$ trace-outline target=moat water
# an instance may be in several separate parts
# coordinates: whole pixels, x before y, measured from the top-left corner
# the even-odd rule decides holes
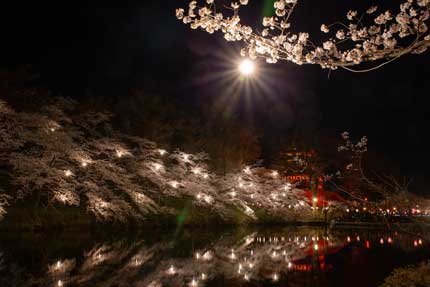
[[[163,230],[149,229],[138,232],[120,233],[112,231],[80,231],[46,234],[4,233],[0,235],[0,286],[140,286],[144,287],[209,286],[344,286],[376,287],[397,267],[417,263],[430,259],[430,244],[423,236],[399,232],[390,232],[379,230],[329,229],[318,227],[296,227],[278,228],[251,228]]]

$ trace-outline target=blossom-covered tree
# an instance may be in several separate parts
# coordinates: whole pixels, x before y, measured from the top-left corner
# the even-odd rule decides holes
[[[69,99],[49,97],[40,107],[30,111],[16,111],[1,101],[1,120],[0,125],[1,159],[11,185],[0,196],[0,210],[2,215],[7,211],[6,205],[21,202],[28,202],[36,208],[56,208],[62,205],[79,207],[91,214],[99,221],[115,221],[124,222],[132,220],[142,222],[150,219],[153,215],[175,218],[182,209],[173,202],[190,202],[193,210],[200,212],[204,211],[223,221],[232,222],[250,222],[265,218],[273,218],[284,221],[301,219],[306,221],[315,219],[313,211],[302,190],[296,189],[280,177],[277,171],[265,169],[257,165],[248,167],[222,175],[218,175],[210,170],[210,157],[204,152],[191,154],[178,150],[169,151],[159,148],[155,143],[140,137],[127,135],[113,129],[109,122],[111,114],[79,110],[77,102]]]
[[[329,35],[325,41],[319,45],[310,39],[308,32],[296,33],[291,32],[291,17],[295,8],[299,4],[299,0],[278,0],[274,2],[274,16],[263,18],[261,31],[255,28],[243,24],[239,13],[242,8],[248,4],[249,0],[231,1],[228,7],[215,4],[215,0],[205,0],[200,2],[192,0],[187,8],[178,8],[175,16],[193,29],[201,29],[209,33],[221,31],[227,41],[238,41],[243,42],[245,46],[242,50],[241,54],[252,59],[263,58],[270,63],[275,63],[281,60],[289,61],[300,65],[305,64],[317,64],[324,68],[335,69],[340,67],[353,71],[350,67],[367,62],[382,61],[373,67],[377,68],[406,54],[419,54],[425,52],[430,45],[429,22],[430,0],[408,0],[403,2],[398,11],[381,10],[376,5],[361,13],[355,10],[348,11],[345,22],[339,21],[329,25],[325,24],[321,25],[321,31]]]

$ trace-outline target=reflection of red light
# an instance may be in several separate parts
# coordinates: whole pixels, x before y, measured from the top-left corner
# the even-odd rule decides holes
[[[366,241],[366,248],[369,249],[370,249],[370,243],[367,239]]]
[[[384,244],[384,239],[382,237],[380,240],[380,244]]]
[[[392,243],[392,238],[390,236],[388,239],[388,243]]]
[[[418,243],[415,239],[414,241],[414,247],[417,247],[418,245]]]

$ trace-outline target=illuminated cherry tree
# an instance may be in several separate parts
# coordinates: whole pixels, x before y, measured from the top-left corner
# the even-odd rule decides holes
[[[168,202],[172,199],[191,203],[195,210],[205,210],[226,222],[234,222],[238,217],[240,222],[257,221],[262,216],[283,221],[315,219],[315,211],[307,199],[303,190],[298,189],[283,179],[278,171],[265,169],[260,165],[248,166],[238,171],[221,176],[211,172],[208,166],[210,159],[205,152],[190,154],[180,150],[167,150],[160,148],[153,142],[139,137],[126,135],[114,130],[109,123],[111,115],[105,113],[83,112],[75,113],[78,103],[70,99],[52,98],[37,111],[27,112],[17,112],[1,101],[1,114],[0,131],[2,164],[12,187],[0,193],[0,215],[5,215],[8,206],[21,201],[31,202],[36,208],[56,208],[62,205],[82,208],[94,216],[97,221],[124,222],[132,220],[142,222],[154,215],[168,216],[175,218],[179,211]]]
[[[324,68],[335,69],[340,67],[353,71],[350,67],[367,62],[380,61],[372,68],[376,68],[407,54],[420,54],[426,51],[430,44],[429,23],[429,16],[430,0],[408,0],[403,2],[397,11],[383,10],[374,5],[362,13],[352,9],[346,13],[346,21],[341,21],[331,24],[321,24],[321,31],[328,36],[320,45],[310,39],[309,32],[295,33],[291,32],[291,17],[299,0],[278,0],[274,2],[274,16],[263,18],[261,30],[243,24],[240,14],[240,10],[248,5],[248,0],[231,1],[230,6],[216,5],[216,0],[205,0],[199,1],[191,0],[187,8],[177,8],[176,17],[193,29],[201,29],[211,34],[218,31],[222,32],[226,41],[239,41],[244,43],[244,47],[241,52],[242,56],[247,56],[252,59],[263,58],[270,63],[275,63],[281,60],[289,61],[299,65],[306,64],[317,64]]]

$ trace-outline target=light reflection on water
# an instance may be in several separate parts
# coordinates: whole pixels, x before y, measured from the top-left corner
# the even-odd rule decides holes
[[[429,243],[419,236],[402,233],[367,230],[330,230],[314,227],[302,227],[298,228],[279,228],[259,230],[246,229],[211,231],[198,229],[175,232],[144,230],[139,234],[126,235],[98,234],[86,233],[31,237],[21,234],[0,234],[0,286],[143,286],[147,287],[176,286],[373,286],[378,286],[394,267],[418,262],[430,258]]]

